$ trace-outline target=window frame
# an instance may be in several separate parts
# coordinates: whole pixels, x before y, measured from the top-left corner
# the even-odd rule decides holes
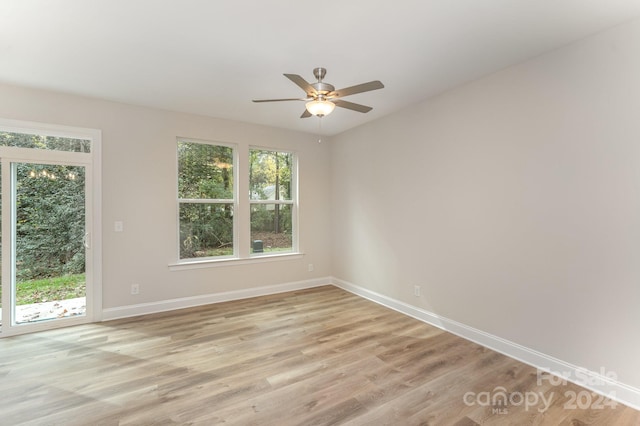
[[[256,258],[269,257],[299,254],[298,233],[298,156],[295,151],[262,146],[250,145],[248,151],[247,162],[251,154],[251,151],[255,150],[287,154],[291,154],[291,177],[290,200],[253,200],[251,197],[250,166],[248,163],[247,174],[247,181],[249,189],[248,193],[249,209],[249,216],[251,212],[252,205],[267,205],[272,204],[289,205],[291,209],[291,229],[292,246],[290,251],[285,251],[275,254],[271,252],[255,253],[251,252],[253,242],[251,236],[251,220],[249,217],[249,234],[248,238],[249,250],[249,258]]]
[[[177,254],[178,264],[183,264],[218,261],[234,259],[238,258],[239,252],[238,239],[238,225],[237,221],[239,205],[238,198],[239,175],[238,170],[238,144],[181,137],[177,137],[175,146],[176,150],[176,209]],[[185,198],[180,198],[179,187],[179,174],[180,160],[178,148],[180,143],[189,143],[216,146],[232,148],[233,172],[232,180],[233,184],[232,199]],[[232,234],[233,251],[232,255],[181,258],[181,242],[180,231],[181,227],[180,212],[182,203],[187,204],[218,204],[225,205],[229,204],[233,205]]]

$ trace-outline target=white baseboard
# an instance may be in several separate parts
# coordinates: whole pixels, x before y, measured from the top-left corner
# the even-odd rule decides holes
[[[591,371],[485,332],[425,310],[388,297],[334,277],[330,280],[332,284],[347,291],[454,334],[532,366],[540,370],[549,372],[561,378],[640,411],[640,389],[622,383],[598,372]]]
[[[102,316],[103,321],[125,318],[198,306],[273,294],[327,285],[331,285],[331,278],[326,277],[316,279],[287,283],[253,288],[181,298],[125,306],[112,308],[103,309]]]

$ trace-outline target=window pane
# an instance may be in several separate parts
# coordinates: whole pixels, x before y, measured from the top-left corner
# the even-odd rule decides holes
[[[200,143],[178,142],[178,186],[179,198],[186,199],[233,199],[233,148]]]
[[[292,226],[291,205],[271,204],[255,204],[251,206],[251,253],[292,251]]]
[[[293,155],[289,153],[272,151],[256,150],[250,150],[250,198],[253,200],[291,200],[291,187]]]
[[[233,255],[233,204],[199,203],[180,203],[180,259],[191,258]]]
[[[21,133],[4,132],[0,132],[0,146],[16,147],[38,149],[90,153],[91,141],[82,139],[45,136]]]

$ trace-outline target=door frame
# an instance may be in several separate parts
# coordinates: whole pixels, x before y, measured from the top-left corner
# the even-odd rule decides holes
[[[87,139],[91,141],[91,153],[84,153],[0,146],[0,160],[2,164],[2,284],[2,325],[0,329],[0,338],[8,336],[92,322],[102,321],[102,245],[101,204],[101,130],[21,121],[0,119],[0,131],[48,136]],[[87,192],[85,198],[86,232],[90,233],[90,248],[86,250],[86,298],[87,302],[85,315],[32,323],[12,324],[13,308],[11,304],[12,292],[11,288],[13,255],[12,250],[13,241],[12,203],[8,202],[12,194],[12,177],[10,163],[21,163],[60,164],[84,166]]]

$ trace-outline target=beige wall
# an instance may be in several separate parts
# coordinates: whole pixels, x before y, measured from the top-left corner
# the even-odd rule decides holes
[[[617,374],[620,381],[640,388],[640,132],[640,21],[609,31],[477,81],[390,116],[342,134],[332,139],[333,275],[340,279],[432,312],[596,372],[602,367]],[[422,286],[422,297],[413,296],[413,285]]]
[[[329,237],[326,231],[329,227],[329,147],[327,143],[318,144],[315,136],[249,124],[157,110],[43,91],[0,85],[0,117],[4,118],[100,129],[102,133],[103,198],[102,203],[103,231],[103,307],[109,308],[288,283],[330,276]],[[234,143],[241,147],[256,145],[296,151],[299,157],[300,177],[300,246],[305,255],[303,259],[182,271],[169,271],[168,265],[177,260],[176,201],[176,136]],[[124,233],[114,233],[113,226],[116,220],[124,221]],[[140,295],[130,295],[131,283],[140,283]],[[307,263],[314,263],[314,272],[308,272]]]

